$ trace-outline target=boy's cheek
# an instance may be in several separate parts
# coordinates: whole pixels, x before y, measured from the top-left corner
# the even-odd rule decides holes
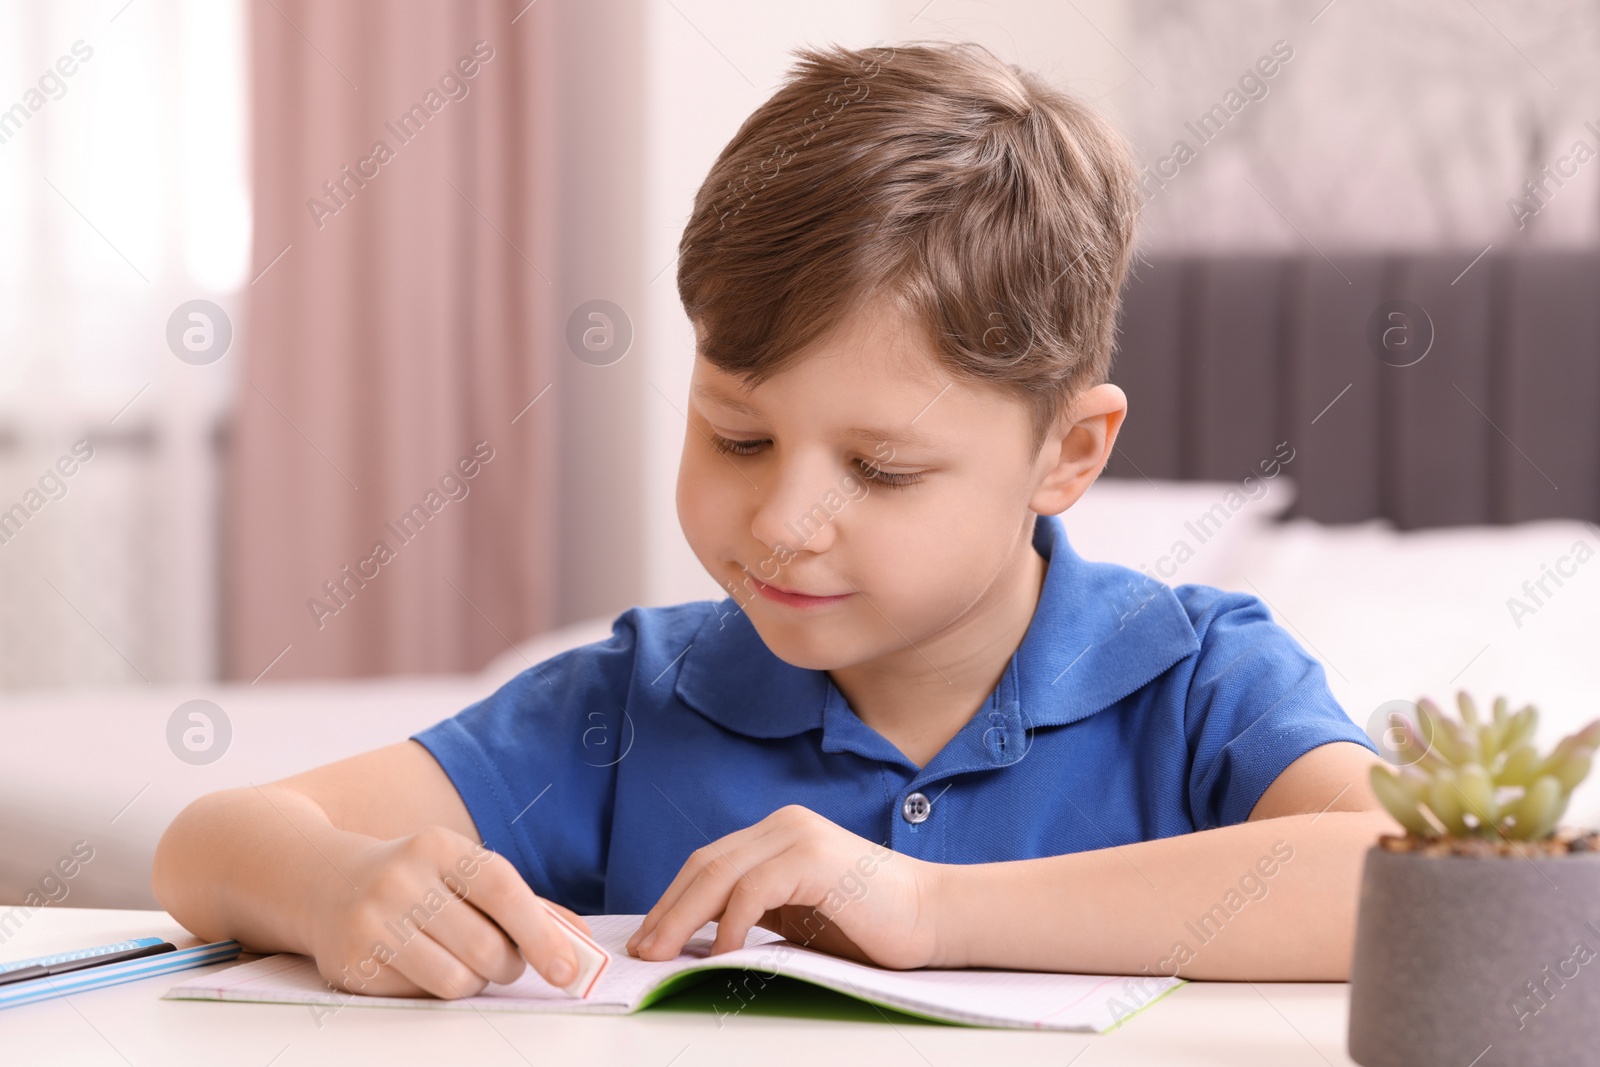
[[[680,479],[677,501],[678,520],[685,538],[704,566],[722,560],[726,552],[737,546],[747,546],[751,550],[760,550],[760,545],[750,537],[748,519],[740,527],[741,517],[747,514],[744,502],[737,488],[704,482],[687,471]],[[739,562],[754,566],[761,560],[740,558]],[[728,575],[718,572],[713,575],[720,582]]]
[[[702,454],[686,455],[680,469],[678,492],[680,506],[687,506],[700,516],[731,526],[735,516],[746,513],[749,495],[755,490],[738,467],[707,449]],[[736,457],[729,457],[736,463],[741,461]]]

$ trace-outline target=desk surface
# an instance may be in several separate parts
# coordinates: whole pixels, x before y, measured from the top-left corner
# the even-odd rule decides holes
[[[989,1063],[1091,1067],[1138,1064],[1274,1067],[1346,1065],[1347,988],[1344,984],[1191,982],[1106,1035],[973,1029],[921,1022],[798,983],[758,995],[743,1011],[729,1017],[725,992],[711,982],[636,1015],[602,1017],[465,1013],[349,1007],[319,1021],[307,1006],[161,1000],[162,993],[180,981],[234,964],[219,964],[0,1011],[0,1047],[8,1064],[232,1064],[280,1067],[340,1063],[464,1063],[475,1067],[580,1062],[598,1067],[696,1067],[715,1064],[813,1065],[869,1064],[875,1067]],[[0,948],[3,958],[20,958],[140,936],[178,936],[182,931],[165,912],[49,907],[34,911]],[[800,1009],[825,1013],[827,1018],[798,1018],[790,1013]]]

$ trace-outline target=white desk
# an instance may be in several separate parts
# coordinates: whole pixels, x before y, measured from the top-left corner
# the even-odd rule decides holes
[[[719,1023],[712,1003],[727,1011],[735,1004],[715,981],[632,1016],[495,1015],[348,1007],[318,1022],[306,1006],[161,1000],[164,991],[182,980],[232,963],[141,980],[60,999],[0,1010],[0,1059],[7,1064],[205,1065],[412,1064],[512,1065],[577,1063],[634,1067],[696,1067],[719,1064],[940,1067],[971,1063],[1100,1067],[1120,1064],[1237,1067],[1322,1067],[1351,1064],[1345,1050],[1348,992],[1344,984],[1194,983],[1180,988],[1108,1035],[969,1029],[881,1015],[874,1007],[800,985],[762,991],[744,1011]],[[148,935],[177,936],[182,932],[165,912],[59,908],[40,909],[5,944],[0,956],[18,958]],[[802,1004],[827,1008],[830,1018],[796,1018],[781,1014]]]

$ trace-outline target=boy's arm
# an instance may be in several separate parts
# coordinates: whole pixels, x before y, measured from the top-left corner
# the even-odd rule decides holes
[[[476,841],[480,839],[464,804],[437,762],[417,742],[407,740],[277,781],[206,794],[186,807],[164,832],[153,859],[152,888],[159,901],[185,928],[206,939],[236,938],[255,951],[309,953],[310,910],[347,888],[349,853],[381,840],[400,838],[431,825],[442,825]]]
[[[1378,757],[1354,742],[1330,742],[1308,751],[1283,771],[1261,797],[1246,823],[1115,847],[1030,860],[938,867],[937,920],[946,966],[978,966],[1010,969],[1163,975],[1216,980],[1348,980],[1363,858],[1380,834],[1399,830],[1371,792],[1367,774]]]
[[[1263,793],[1246,823],[1134,844],[1036,859],[978,864],[941,864],[894,853],[797,804],[787,806],[692,853],[625,947],[641,959],[670,960],[709,919],[719,921],[711,953],[740,948],[756,924],[819,950],[890,968],[963,967],[1243,980],[1345,980],[1348,975],[1364,853],[1382,832],[1399,829],[1372,796],[1366,775],[1377,757],[1358,743],[1341,741],[1321,744],[1293,761]]]
[[[184,927],[209,940],[236,938],[251,952],[291,951],[314,957],[323,978],[352,992],[449,997],[477,994],[491,981],[514,982],[530,963],[553,985],[564,986],[577,974],[577,956],[554,918],[507,859],[483,848],[475,824],[448,776],[421,743],[408,740],[271,783],[208,794],[185,808],[167,829],[156,851],[151,885],[159,901]],[[585,932],[588,924],[561,905],[546,902]]]

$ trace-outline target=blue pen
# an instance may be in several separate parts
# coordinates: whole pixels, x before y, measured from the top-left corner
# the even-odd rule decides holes
[[[17,980],[17,971],[0,974],[0,1009],[7,1008],[187,969],[231,960],[240,956],[241,946],[237,941],[229,940],[175,950],[170,943],[161,943],[154,947],[160,954],[114,962],[95,960],[81,961],[83,969],[6,982],[7,975]],[[70,963],[56,965],[48,970],[75,966]],[[147,947],[133,952],[150,952]]]
[[[29,982],[39,979],[48,979],[53,976],[69,974],[99,967],[110,971],[114,964],[137,962],[146,958],[176,951],[176,945],[164,941],[156,945],[141,947],[115,953],[86,957],[44,966],[36,965],[0,973],[0,986]]]
[[[143,937],[90,948],[14,961],[0,962],[0,974],[23,967],[36,966],[44,966],[150,946],[161,944],[164,939],[159,937]]]

